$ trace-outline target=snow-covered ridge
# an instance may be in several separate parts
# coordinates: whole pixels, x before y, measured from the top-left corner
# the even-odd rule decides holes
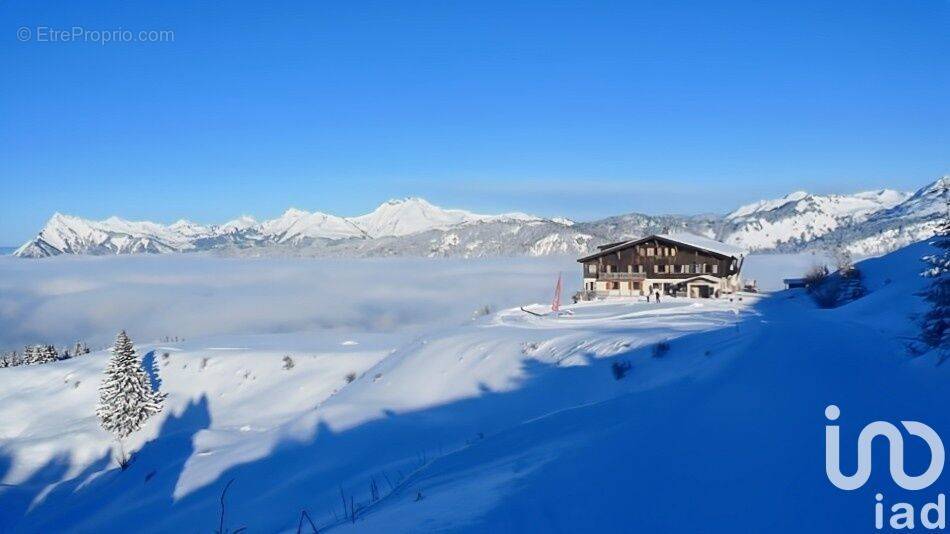
[[[762,201],[741,207],[726,216],[720,234],[727,243],[755,250],[773,249],[783,245],[809,242],[838,229],[862,223],[874,214],[898,206],[909,198],[910,194],[885,189],[877,191],[860,192],[852,195],[814,195],[799,190],[780,199]]]
[[[892,207],[869,214],[861,224],[844,227],[830,233],[815,241],[816,246],[832,247],[837,243],[844,243],[851,253],[857,256],[878,256],[909,244],[927,239],[935,234],[942,221],[950,215],[950,176],[945,176],[915,192],[904,201]]]
[[[14,253],[22,257],[43,257],[64,254],[109,254],[160,253],[210,250],[229,255],[284,255],[370,257],[387,256],[463,257],[586,254],[601,244],[638,238],[650,234],[690,232],[750,251],[777,250],[788,251],[845,246],[858,256],[878,255],[933,235],[938,219],[946,210],[950,177],[942,177],[912,194],[885,189],[846,195],[817,195],[798,190],[781,198],[746,204],[726,215],[698,215],[694,216],[626,214],[589,222],[577,222],[564,218],[541,218],[519,212],[491,215],[438,207],[421,198],[391,199],[365,215],[346,217],[291,208],[275,219],[259,221],[246,215],[219,225],[207,225],[181,220],[167,226],[151,222],[135,222],[113,217],[100,222],[56,213],[37,236]]]
[[[522,213],[512,213],[497,215],[483,215],[457,209],[444,209],[436,206],[421,198],[410,197],[405,199],[393,200],[384,203],[371,213],[350,219],[353,224],[371,237],[396,236],[404,236],[434,229],[440,229],[466,223],[513,220],[520,221],[538,221],[540,218]]]
[[[158,253],[209,249],[223,245],[256,246],[264,244],[287,245],[306,245],[318,240],[370,239],[405,236],[438,229],[446,229],[461,225],[492,222],[542,223],[543,219],[522,213],[486,215],[455,209],[440,208],[420,198],[389,200],[370,213],[356,217],[342,217],[330,214],[291,208],[276,218],[260,222],[246,215],[219,225],[206,226],[182,219],[168,226],[148,221],[129,221],[113,216],[101,222],[55,213],[36,238],[20,247],[14,254],[23,257],[42,257],[63,254],[97,254]]]

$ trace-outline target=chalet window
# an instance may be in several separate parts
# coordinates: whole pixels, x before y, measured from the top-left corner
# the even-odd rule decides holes
[[[671,249],[671,254],[672,256],[676,256],[677,249],[674,247],[672,248]]]
[[[718,274],[718,264],[713,264],[712,267],[712,273],[714,274]]]
[[[627,266],[627,271],[628,273],[632,273],[633,266],[629,264]]]
[[[660,266],[656,264],[654,264],[654,273],[658,273],[657,274],[660,272],[659,268]]]
[[[673,266],[671,265],[666,265],[665,268],[666,273],[672,274],[673,272]]]
[[[594,264],[589,264],[588,267],[588,273],[591,274],[596,274],[597,270],[597,266]]]
[[[644,267],[641,263],[636,266],[638,274],[639,273],[644,273]]]
[[[651,247],[648,247],[646,250],[646,255],[649,256],[654,256],[655,254],[655,249]]]

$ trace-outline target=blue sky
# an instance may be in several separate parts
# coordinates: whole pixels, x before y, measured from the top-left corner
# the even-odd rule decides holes
[[[390,197],[422,196],[437,204],[487,212],[515,210],[585,219],[631,211],[654,213],[724,212],[741,203],[803,189],[822,193],[881,188],[914,189],[950,171],[950,1],[724,2],[230,2],[66,2],[11,0],[0,3],[0,65],[5,79],[0,97],[0,244],[16,244],[30,238],[54,210],[99,219],[113,214],[169,222],[181,217],[217,223],[243,213],[271,218],[290,206],[348,215],[363,213]],[[93,30],[172,30],[172,43],[39,42],[42,27],[71,31],[73,27]],[[29,28],[32,37],[20,42],[18,29]]]

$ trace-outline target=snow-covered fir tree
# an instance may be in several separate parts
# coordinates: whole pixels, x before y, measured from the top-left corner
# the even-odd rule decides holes
[[[36,363],[43,364],[55,362],[59,360],[59,355],[54,345],[47,345],[38,347],[37,358]]]
[[[22,363],[28,365],[39,365],[54,362],[59,360],[59,356],[57,351],[53,345],[31,345],[25,347],[23,359]]]
[[[950,357],[950,331],[947,327],[950,322],[950,213],[948,213],[938,230],[938,234],[931,243],[940,250],[937,254],[929,255],[922,259],[928,264],[922,275],[933,279],[923,293],[924,299],[930,303],[932,307],[921,319],[921,340],[926,347],[939,349],[938,364]]]
[[[128,463],[123,446],[124,439],[141,428],[148,418],[162,410],[165,395],[152,389],[151,381],[143,368],[129,337],[124,330],[117,335],[110,360],[105,370],[105,377],[99,389],[99,402],[96,412],[102,427],[114,435],[119,445],[119,453],[118,464],[124,469]]]
[[[6,367],[13,367],[18,366],[23,364],[23,358],[15,351],[5,354],[5,359]]]
[[[35,345],[29,345],[24,348],[23,364],[28,365],[35,365],[41,363],[40,359],[42,356],[42,347]]]
[[[90,351],[84,342],[77,341],[72,352],[73,357],[88,354]]]

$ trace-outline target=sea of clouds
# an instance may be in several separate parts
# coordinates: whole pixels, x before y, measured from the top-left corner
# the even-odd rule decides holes
[[[0,349],[14,349],[30,343],[70,344],[81,339],[95,346],[105,345],[123,328],[142,341],[159,340],[166,336],[192,338],[228,334],[266,334],[337,329],[367,332],[387,332],[407,327],[453,325],[472,319],[473,312],[487,305],[494,309],[551,300],[559,271],[564,271],[565,300],[580,284],[578,266],[572,258],[532,258],[476,260],[392,259],[334,260],[318,259],[237,259],[191,254],[153,256],[61,257],[36,260],[0,257]]]
[[[118,330],[125,329],[144,342],[170,337],[192,338],[233,334],[266,334],[321,331],[390,332],[402,329],[458,325],[471,319],[474,311],[488,306],[492,309],[551,301],[558,272],[564,273],[564,302],[580,287],[580,266],[570,257],[476,259],[360,259],[356,260],[224,258],[199,254],[99,257],[66,256],[35,260],[0,257],[0,350],[12,350],[34,342],[67,345],[82,339],[94,347],[107,346]],[[764,255],[747,258],[743,270],[746,277],[757,279],[760,289],[780,289],[782,277],[800,275],[819,259],[809,255]]]

